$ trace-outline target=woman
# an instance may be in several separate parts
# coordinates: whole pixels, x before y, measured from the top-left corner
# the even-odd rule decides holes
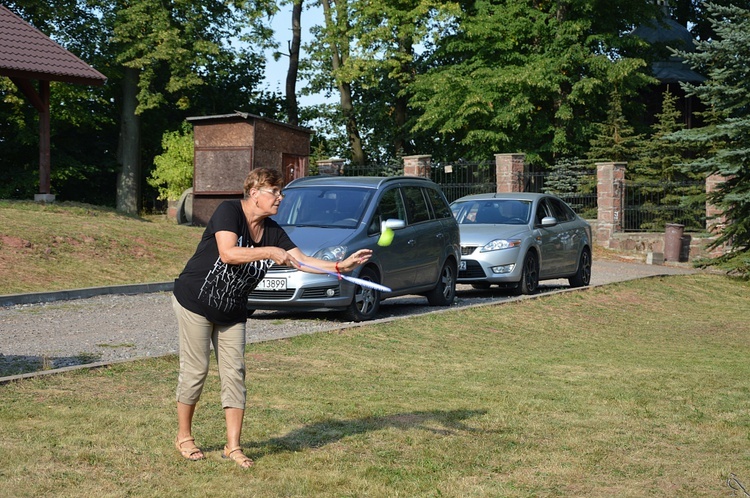
[[[174,285],[173,305],[179,325],[180,365],[177,393],[178,430],[175,446],[184,458],[194,461],[206,458],[192,437],[192,419],[208,373],[211,344],[216,355],[221,383],[221,398],[226,420],[227,440],[222,456],[232,460],[244,469],[254,464],[242,451],[240,441],[246,399],[244,354],[248,295],[263,278],[269,266],[275,264],[293,267],[310,272],[316,272],[298,263],[308,263],[327,271],[348,272],[370,259],[371,250],[360,250],[340,262],[318,260],[307,256],[292,242],[282,228],[268,217],[277,213],[282,197],[283,178],[278,170],[259,168],[250,172],[244,182],[244,199],[226,201],[219,205],[209,221],[198,247]]]

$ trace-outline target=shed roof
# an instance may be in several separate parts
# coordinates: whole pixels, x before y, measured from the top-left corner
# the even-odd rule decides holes
[[[186,121],[200,124],[227,121],[237,121],[241,120],[250,121],[257,120],[292,129],[310,134],[315,133],[311,129],[286,123],[276,120],[240,111],[234,111],[234,114],[228,114],[204,116],[187,117]]]
[[[102,85],[106,80],[105,76],[49,38],[43,33],[30,25],[3,5],[0,5],[0,70],[0,76],[38,80],[57,81],[89,85]]]

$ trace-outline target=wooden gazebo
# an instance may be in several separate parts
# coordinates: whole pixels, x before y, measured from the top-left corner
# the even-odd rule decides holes
[[[87,85],[104,85],[106,77],[53,41],[43,33],[30,25],[4,6],[0,6],[0,76],[9,77],[39,113],[39,169],[40,179],[39,192],[34,199],[47,202],[55,199],[50,190],[50,81],[56,81]],[[38,87],[33,83],[38,80]]]

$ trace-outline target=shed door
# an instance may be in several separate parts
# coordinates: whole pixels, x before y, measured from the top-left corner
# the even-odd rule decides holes
[[[284,179],[285,185],[297,178],[304,177],[307,170],[308,160],[307,156],[302,156],[287,154],[282,155]]]

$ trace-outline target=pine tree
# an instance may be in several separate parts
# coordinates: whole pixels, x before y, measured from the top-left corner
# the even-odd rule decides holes
[[[717,35],[716,39],[698,43],[696,53],[679,53],[693,68],[708,76],[707,80],[699,85],[684,85],[688,94],[697,96],[717,119],[715,123],[700,128],[678,131],[671,137],[701,146],[709,152],[690,162],[687,167],[688,171],[701,173],[705,175],[718,174],[727,178],[720,188],[709,195],[709,201],[723,210],[726,221],[712,247],[731,244],[732,251],[709,262],[746,276],[750,274],[750,80],[747,76],[750,72],[750,10],[737,7],[706,4],[710,19]]]
[[[605,122],[595,124],[597,132],[590,142],[591,147],[586,155],[593,161],[604,161],[627,162],[635,158],[635,147],[643,137],[635,134],[634,128],[629,124],[623,113],[621,93],[614,86],[610,96],[607,118]]]
[[[631,178],[637,186],[633,187],[640,198],[641,213],[646,220],[640,223],[641,230],[663,230],[667,223],[677,223],[685,225],[689,229],[702,229],[705,215],[704,175],[696,173],[683,171],[682,166],[694,152],[688,143],[671,141],[664,138],[684,128],[680,112],[676,105],[677,97],[667,88],[662,97],[662,111],[656,115],[657,121],[653,127],[653,133],[636,148],[637,159],[631,163]]]

